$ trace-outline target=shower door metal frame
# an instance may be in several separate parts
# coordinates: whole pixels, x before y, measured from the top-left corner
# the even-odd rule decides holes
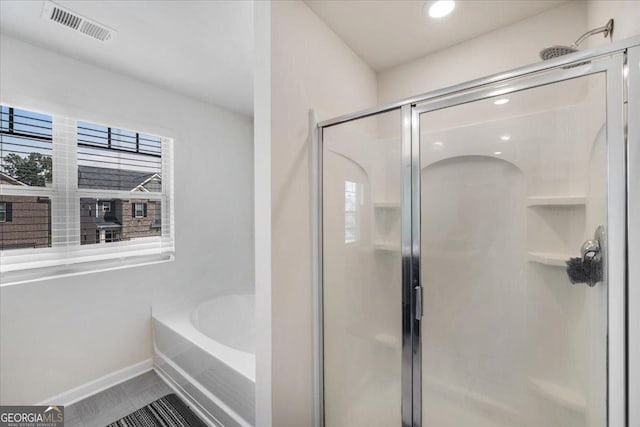
[[[627,78],[627,118],[636,118],[627,120],[627,168],[628,172],[627,185],[628,202],[627,206],[628,260],[640,260],[640,119],[640,65],[640,46],[628,49],[626,66]],[[640,426],[640,264],[636,262],[628,262],[628,303],[627,307],[628,319],[628,406],[628,425],[633,426]]]
[[[322,176],[323,129],[329,127],[397,109],[401,110],[402,146],[402,200],[401,204],[402,226],[402,282],[399,287],[402,297],[402,427],[420,427],[422,423],[421,414],[421,366],[420,321],[416,315],[417,300],[416,295],[420,282],[420,192],[419,115],[428,111],[601,72],[607,72],[607,125],[608,165],[612,158],[619,159],[620,167],[608,170],[608,206],[617,206],[608,213],[609,239],[609,258],[614,261],[609,267],[609,281],[616,283],[614,291],[609,292],[607,316],[608,320],[607,413],[608,427],[629,427],[628,372],[628,341],[633,341],[638,348],[640,344],[635,338],[628,340],[629,328],[627,314],[630,309],[627,305],[628,280],[626,268],[628,264],[627,235],[632,231],[629,241],[636,256],[640,256],[640,225],[632,229],[627,220],[627,201],[631,191],[640,201],[640,192],[637,184],[627,186],[627,179],[640,176],[640,164],[627,172],[625,160],[626,150],[624,130],[627,123],[623,109],[625,82],[623,67],[628,51],[633,50],[632,58],[640,59],[640,36],[596,48],[588,49],[551,60],[534,64],[364,110],[317,123],[314,142],[315,244],[315,298],[316,304],[315,347],[317,351],[315,365],[316,427],[324,427],[323,343],[322,220]],[[639,123],[629,123],[629,135],[640,145]],[[628,273],[636,282],[640,277],[640,268],[635,268]],[[640,81],[628,89],[636,96],[640,95]],[[640,148],[634,147],[630,153],[636,161],[640,159]],[[633,213],[640,216],[640,203],[633,203]],[[573,69],[566,66],[599,60]],[[640,69],[628,73],[640,80]],[[640,111],[640,107],[636,104],[630,111]],[[513,86],[501,86],[511,82]],[[639,391],[640,383],[634,389]]]

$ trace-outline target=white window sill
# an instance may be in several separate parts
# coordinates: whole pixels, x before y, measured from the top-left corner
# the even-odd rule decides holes
[[[173,252],[158,253],[145,255],[128,256],[125,258],[119,258],[95,260],[78,261],[70,264],[33,266],[29,268],[24,268],[7,271],[0,271],[0,287],[10,286],[15,285],[34,282],[81,275],[93,273],[110,271],[174,261],[175,258]]]

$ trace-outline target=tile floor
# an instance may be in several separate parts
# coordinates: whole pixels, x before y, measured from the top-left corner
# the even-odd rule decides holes
[[[124,382],[64,408],[65,414],[65,427],[103,427],[141,408],[157,399],[174,392],[153,370]]]

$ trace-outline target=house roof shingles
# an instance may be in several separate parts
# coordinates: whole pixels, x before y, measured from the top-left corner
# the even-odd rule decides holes
[[[103,168],[90,166],[78,166],[78,184],[79,188],[87,188],[105,190],[131,191],[135,189],[150,178],[158,174],[154,173],[127,170],[121,169]],[[155,191],[155,189],[148,188],[151,191]]]

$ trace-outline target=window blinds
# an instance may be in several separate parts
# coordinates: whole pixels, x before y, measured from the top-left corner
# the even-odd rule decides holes
[[[11,208],[12,221],[0,221],[0,279],[2,284],[59,273],[64,265],[65,272],[88,271],[104,268],[118,268],[136,262],[153,262],[173,257],[174,243],[173,226],[172,139],[85,122],[66,117],[52,116],[1,106],[2,122],[0,148],[0,202]],[[142,215],[135,215],[136,204],[142,204]],[[18,172],[14,164],[22,166]]]

